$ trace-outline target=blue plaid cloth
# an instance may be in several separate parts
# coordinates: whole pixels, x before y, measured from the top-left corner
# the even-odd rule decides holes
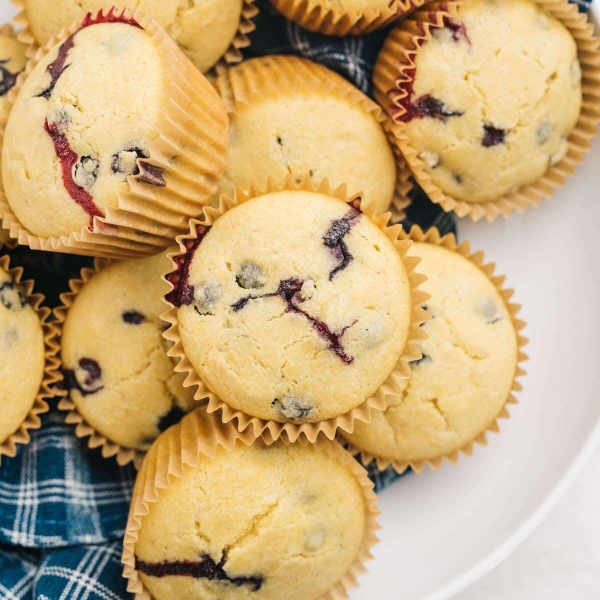
[[[119,468],[115,461],[102,459],[98,450],[88,450],[86,442],[76,438],[72,427],[64,423],[64,418],[53,405],[50,413],[44,416],[42,429],[32,433],[31,444],[20,447],[17,457],[10,459],[4,458],[0,467],[0,600],[129,600],[132,596],[126,592],[120,562],[121,545],[135,474],[132,467]],[[344,75],[365,93],[370,95],[372,68],[388,30],[376,32],[368,36],[342,39],[330,38],[304,31],[277,14],[267,0],[257,0],[261,11],[247,57],[277,53],[300,55],[322,63]],[[80,268],[91,264],[91,259],[32,252],[19,248],[11,252],[15,263],[26,266],[26,275],[35,278],[38,290],[45,293],[49,306],[58,305],[58,294],[66,290],[68,279],[77,275]],[[453,218],[428,201],[422,192],[416,189],[405,225],[417,223],[426,228],[435,225],[443,232],[456,230]],[[391,469],[380,474],[372,464],[368,471],[379,491],[399,478]],[[591,0],[577,0],[581,10],[587,10]]]
[[[119,541],[96,546],[79,546],[49,551],[45,550],[29,551],[0,546],[0,599],[5,600],[120,600],[132,597],[126,591],[126,583],[122,576],[122,566],[120,560],[122,547]]]
[[[43,416],[43,428],[32,432],[32,443],[20,448],[16,458],[3,458],[0,470],[0,543],[30,548],[56,548],[81,544],[96,544],[120,539],[123,535],[135,473],[132,467],[120,468],[115,461],[104,460],[99,452],[87,450],[86,441],[75,438],[73,426],[65,424],[64,415],[53,408],[51,412]]]

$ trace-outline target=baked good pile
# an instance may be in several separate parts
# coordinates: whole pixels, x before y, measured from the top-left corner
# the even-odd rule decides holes
[[[525,338],[513,292],[481,253],[452,235],[406,223],[406,212],[418,187],[443,210],[482,223],[535,207],[560,186],[582,160],[600,121],[600,49],[590,24],[567,0],[475,0],[427,3],[420,0],[271,0],[274,8],[306,29],[330,36],[355,36],[389,28],[373,73],[374,100],[325,66],[298,56],[268,55],[241,61],[257,10],[253,0],[208,0],[202,3],[121,0],[118,6],[96,0],[17,0],[20,30],[0,28],[0,247],[0,456],[14,457],[56,396],[69,424],[106,458],[139,469],[123,546],[124,575],[137,599],[311,600],[347,598],[377,542],[377,498],[364,466],[419,473],[470,454],[498,429],[522,384]],[[94,264],[69,281],[52,312],[6,251],[16,248],[94,257]]]

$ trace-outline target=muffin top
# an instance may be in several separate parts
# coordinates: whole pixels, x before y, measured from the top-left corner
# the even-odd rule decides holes
[[[149,258],[112,263],[93,275],[83,286],[68,311],[62,334],[62,357],[66,386],[77,409],[87,423],[111,441],[128,448],[146,450],[159,433],[175,423],[194,405],[192,389],[183,387],[184,375],[175,373],[171,359],[167,355],[167,343],[162,337],[163,323],[158,317],[164,310],[163,297],[167,286],[160,276],[168,269],[168,262],[164,254]]]
[[[135,547],[136,565],[143,582],[155,600],[169,600],[173,598],[235,600],[315,600],[322,597],[347,571],[356,558],[365,533],[365,499],[355,475],[332,456],[311,446],[276,444],[267,448],[260,441],[249,447],[238,444],[231,452],[219,447],[214,458],[201,457],[198,467],[184,467],[182,478],[171,476],[168,488],[160,490],[157,502],[149,504],[149,513],[143,519]]]
[[[22,287],[14,283],[9,273],[0,268],[0,412],[2,416],[0,420],[0,444],[18,430],[33,406],[43,379],[45,363],[45,346],[43,329],[37,314],[29,302]]]
[[[118,191],[128,190],[127,176],[142,173],[139,178],[151,185],[166,185],[160,171],[139,159],[149,156],[148,147],[160,115],[164,70],[160,55],[150,35],[132,23],[99,23],[85,27],[51,50],[33,70],[23,85],[9,118],[5,132],[2,169],[5,192],[11,208],[23,226],[36,235],[47,237],[66,235],[91,225],[94,216],[104,216],[106,207],[116,205]]]
[[[410,93],[403,103],[407,113],[401,117],[410,146],[416,150],[433,182],[451,197],[469,202],[483,202],[492,200],[538,180],[550,166],[560,162],[567,152],[567,139],[577,122],[582,102],[581,73],[575,41],[563,24],[529,0],[474,0],[460,6],[457,20],[447,20],[445,28],[434,30],[433,37],[417,52],[414,84],[404,88]]]
[[[422,259],[417,270],[429,278],[421,287],[432,296],[426,307],[432,318],[424,326],[429,338],[418,343],[424,355],[420,361],[412,364],[413,377],[403,384],[404,389],[402,395],[388,397],[388,407],[385,413],[373,412],[371,424],[356,423],[354,433],[343,435],[359,448],[377,456],[403,462],[420,461],[448,455],[471,441],[488,428],[497,417],[509,395],[514,381],[518,352],[516,335],[511,316],[502,297],[493,283],[473,262],[454,251],[427,243],[415,243],[408,253]]]
[[[199,225],[199,237],[180,261],[179,272],[169,277],[179,284],[168,297],[178,308],[179,333],[186,355],[208,388],[229,405],[254,417],[281,422],[316,422],[346,413],[373,395],[393,370],[407,343],[412,307],[411,290],[408,275],[398,251],[382,231],[353,204],[319,193],[298,191],[268,193],[237,206],[219,217],[210,229]]]
[[[206,72],[217,63],[230,46],[238,31],[242,12],[243,0],[204,0],[200,2],[190,2],[186,0],[120,0],[117,5],[121,8],[138,9],[146,14],[155,18],[201,71]],[[24,0],[25,10],[32,31],[38,43],[43,46],[64,27],[69,27],[73,21],[88,12],[95,13],[112,5],[102,0],[80,0],[76,3],[69,0]]]
[[[365,202],[372,202],[375,213],[387,212],[394,197],[396,182],[396,168],[395,159],[385,133],[370,106],[369,100],[364,96],[364,104],[356,101],[362,94],[348,82],[330,70],[309,61],[291,57],[278,56],[250,60],[221,75],[216,82],[222,95],[230,85],[235,109],[230,115],[230,143],[227,167],[218,192],[232,195],[236,186],[246,190],[252,182],[261,185],[270,177],[280,184],[291,173],[298,183],[308,175],[316,185],[326,177],[334,187],[346,182],[349,193],[362,193]],[[260,86],[241,102],[235,103],[236,92],[245,86],[250,77]],[[296,75],[286,86],[278,85],[279,70],[295,71]],[[265,92],[265,79],[274,84]]]
[[[13,35],[3,34],[0,29],[0,115],[4,115],[4,113],[8,108],[8,92],[14,87],[18,75],[25,67],[26,62],[25,51],[27,46],[16,40]]]

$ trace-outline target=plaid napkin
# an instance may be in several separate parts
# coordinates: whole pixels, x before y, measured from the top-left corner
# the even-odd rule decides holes
[[[51,412],[43,417],[43,428],[32,433],[32,441],[12,459],[4,458],[0,467],[0,599],[8,600],[129,600],[132,596],[126,592],[120,561],[121,546],[135,474],[133,467],[119,468],[115,461],[102,459],[98,450],[89,450],[85,441],[78,440],[53,402]],[[300,55],[322,63],[345,76],[367,94],[371,93],[371,76],[374,62],[387,33],[385,29],[367,36],[343,39],[329,38],[302,30],[276,13],[267,0],[257,0],[261,12],[247,57],[277,53]],[[67,279],[77,276],[81,267],[91,265],[92,259],[31,251],[19,248],[10,252],[15,263],[26,267],[26,276],[35,278],[38,290],[46,295],[48,306],[57,306],[59,293],[67,290]],[[405,225],[417,223],[426,228],[435,225],[444,233],[455,230],[455,220],[427,200],[423,192],[416,189]],[[373,466],[368,470],[379,491],[399,478],[391,469],[381,474]],[[582,10],[587,10],[592,0],[576,0]]]

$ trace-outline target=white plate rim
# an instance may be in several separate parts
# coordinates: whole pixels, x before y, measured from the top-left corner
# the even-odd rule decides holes
[[[423,597],[423,600],[449,600],[472,585],[504,561],[520,544],[524,542],[549,514],[575,480],[600,443],[600,419],[580,451],[567,471],[534,513],[499,546],[469,569],[433,593]],[[591,11],[592,20],[596,26],[596,31],[600,26],[600,0],[593,0]]]
[[[600,443],[600,420],[577,456],[563,477],[531,516],[497,548],[469,569],[435,592],[424,597],[423,600],[448,600],[465,590],[505,560],[540,524],[549,514],[566,492]]]

